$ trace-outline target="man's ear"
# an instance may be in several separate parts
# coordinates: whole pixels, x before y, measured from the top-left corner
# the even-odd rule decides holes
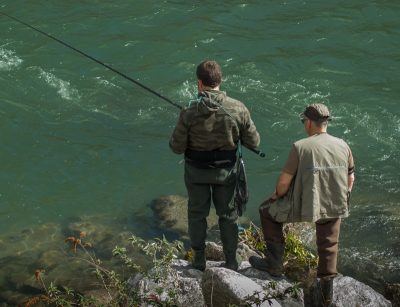
[[[197,83],[199,92],[202,91],[203,87],[203,83],[201,79],[200,81],[198,78]]]

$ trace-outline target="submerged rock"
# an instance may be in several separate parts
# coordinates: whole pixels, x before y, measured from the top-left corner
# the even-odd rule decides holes
[[[162,196],[155,199],[150,203],[150,207],[153,211],[155,216],[158,221],[158,224],[161,229],[171,231],[176,233],[183,239],[188,239],[188,221],[187,206],[188,198],[178,195],[168,195],[166,196]],[[216,213],[215,208],[211,206],[209,215],[207,219],[208,227],[208,240],[218,242],[220,241],[218,223],[218,217]],[[242,217],[238,219],[241,224],[247,224],[249,219]]]
[[[187,198],[177,195],[169,195],[167,196],[163,196],[153,200],[150,205],[150,206],[159,222],[160,228],[178,233],[181,237],[187,237],[188,233]],[[215,227],[218,223],[218,217],[216,216],[215,209],[211,208],[209,216],[207,220],[209,228]]]
[[[102,259],[102,263],[105,267],[113,269],[118,272],[119,268],[123,269],[121,263],[112,258],[112,249],[117,245],[126,245],[131,234],[123,230],[123,226],[106,216],[85,216],[72,219],[63,225],[54,223],[42,224],[16,233],[0,235],[0,264],[0,302],[5,302],[11,306],[20,305],[30,297],[43,293],[43,284],[35,278],[35,271],[40,269],[42,281],[47,288],[51,283],[57,286],[64,286],[84,292],[99,288],[99,281],[93,272],[95,268],[81,258],[88,258],[83,249],[78,245],[75,253],[72,242],[65,242],[66,237],[74,237],[82,239],[82,243],[89,243],[93,247],[86,246],[88,252]],[[142,260],[138,258],[138,263]]]

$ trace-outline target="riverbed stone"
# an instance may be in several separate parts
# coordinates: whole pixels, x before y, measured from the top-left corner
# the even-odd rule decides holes
[[[227,306],[228,303],[238,305],[251,302],[251,295],[259,293],[259,298],[263,298],[266,293],[275,298],[272,303],[276,306],[298,307],[309,306],[313,303],[309,301],[305,302],[304,291],[297,286],[285,277],[272,277],[268,273],[252,268],[247,261],[243,261],[237,272],[222,267],[223,261],[215,261],[207,260],[207,269],[203,272],[192,268],[188,261],[176,259],[171,266],[171,271],[169,277],[163,281],[162,287],[166,289],[182,289],[177,291],[177,301],[181,300],[178,306],[223,306]],[[370,287],[350,277],[340,275],[334,279],[334,303],[336,307],[353,306],[392,306],[390,302]],[[161,285],[149,280],[144,282],[139,276],[134,283],[141,284],[142,293],[149,293]],[[190,295],[195,292],[197,299],[196,304],[192,301],[185,301],[185,297]],[[178,285],[183,279],[191,286],[184,287]],[[204,303],[201,302],[199,293],[200,289],[203,295]],[[281,294],[290,290],[290,292],[284,295]],[[297,295],[293,295],[296,291]]]
[[[175,305],[179,307],[196,306],[200,307],[205,306],[204,300],[201,287],[198,276],[191,277],[192,274],[186,270],[191,270],[189,263],[183,260],[178,260],[169,268],[165,268],[164,277],[160,279],[156,282],[144,275],[139,273],[130,278],[129,281],[130,286],[142,297],[157,297],[160,301],[165,303],[172,298],[170,294],[174,293]],[[159,288],[162,290],[160,294]]]
[[[367,307],[387,307],[392,306],[391,302],[385,298],[385,297],[374,290],[369,286],[358,281],[348,276],[340,275],[334,279],[334,294],[333,303],[338,307],[356,307],[360,306]]]
[[[222,267],[207,268],[203,274],[202,283],[202,288],[204,297],[207,305],[210,306],[215,306],[240,305],[244,304],[249,297],[263,292],[263,288],[254,281],[239,273]],[[277,307],[281,306],[274,298],[269,301],[266,301],[259,306],[268,306]]]

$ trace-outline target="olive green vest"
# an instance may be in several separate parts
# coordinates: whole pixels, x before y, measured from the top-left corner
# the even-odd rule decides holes
[[[348,188],[349,148],[347,144],[342,140],[326,133],[322,133],[298,141],[293,145],[298,154],[299,162],[297,172],[294,178],[287,194],[282,198],[268,205],[271,216],[279,222],[314,222],[321,219],[330,218],[347,217],[349,213],[347,196]]]

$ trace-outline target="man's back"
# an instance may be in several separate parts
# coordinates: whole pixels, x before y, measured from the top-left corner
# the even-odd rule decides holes
[[[342,140],[322,132],[296,142],[294,148],[298,155],[298,167],[295,182],[295,188],[294,193],[295,201],[300,204],[299,211],[303,220],[310,220],[315,221],[324,218],[343,217],[348,216],[347,196],[348,188],[348,171],[352,158],[350,149],[346,143]]]
[[[235,150],[240,136],[242,144],[251,148],[257,147],[259,143],[259,137],[254,124],[246,107],[241,102],[226,96],[225,92],[212,90],[204,92],[199,97],[198,101],[193,101],[188,108],[183,110],[170,143],[171,148],[177,153],[182,153],[184,149],[200,151],[227,150]]]

